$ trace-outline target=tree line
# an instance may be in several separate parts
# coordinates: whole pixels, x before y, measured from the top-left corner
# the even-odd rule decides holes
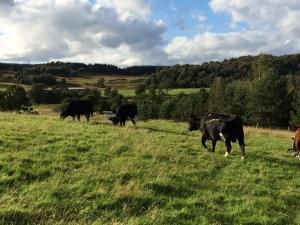
[[[95,73],[99,74],[112,75],[129,75],[136,76],[147,75],[155,73],[161,66],[156,66],[146,65],[125,67],[123,68],[114,65],[106,64],[91,64],[77,63],[61,62],[52,62],[41,64],[27,64],[5,63],[0,63],[0,71],[7,71],[16,72],[16,78],[21,77],[40,75],[60,76],[69,77],[73,77],[79,75],[83,73],[88,73],[92,75]]]
[[[237,80],[253,80],[261,77],[266,69],[270,67],[274,68],[281,76],[293,75],[300,75],[300,54],[278,56],[274,56],[265,54],[261,54],[257,56],[244,56],[237,58],[226,59],[220,62],[206,62],[200,65],[177,65],[161,68],[147,80],[146,85],[149,87],[183,88],[210,87],[216,77],[223,77],[228,83]],[[300,86],[300,76],[297,76],[296,81]]]
[[[81,92],[71,92],[63,86],[54,88],[50,90],[46,90],[43,85],[35,85],[27,92],[21,87],[16,86],[9,88],[5,91],[0,92],[0,110],[16,110],[20,109],[22,105],[39,104],[56,104],[61,103],[65,104],[72,99],[90,99],[94,104],[97,111],[101,113],[110,110],[116,112],[118,107],[122,104],[129,102],[135,102],[138,107],[139,118],[143,120],[152,119],[168,119],[178,121],[187,121],[191,113],[197,114],[210,111],[215,112],[236,114],[242,117],[245,124],[272,127],[300,126],[300,90],[294,81],[295,76],[281,76],[276,69],[271,67],[263,71],[260,78],[249,81],[229,81],[222,77],[216,77],[209,89],[205,88],[200,88],[198,93],[186,95],[182,93],[175,96],[169,96],[166,88],[157,88],[137,87],[135,97],[125,97],[118,93],[117,89],[106,88],[102,93],[97,89],[87,89]]]

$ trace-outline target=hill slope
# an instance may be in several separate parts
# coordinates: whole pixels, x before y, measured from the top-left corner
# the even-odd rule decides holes
[[[300,161],[292,158],[286,150],[290,145],[290,132],[271,132],[246,128],[246,144],[247,160],[241,161],[238,148],[235,144],[230,158],[223,158],[224,143],[219,143],[215,154],[205,152],[199,147],[200,132],[187,132],[187,125],[164,121],[140,122],[136,130],[129,123],[125,128],[113,127],[105,119],[94,118],[90,123],[67,120],[62,121],[55,115],[43,115],[35,116],[0,113],[0,223],[6,224],[161,224],[300,224],[300,185]]]

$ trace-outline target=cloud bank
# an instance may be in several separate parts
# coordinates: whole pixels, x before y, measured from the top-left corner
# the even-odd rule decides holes
[[[164,41],[162,36],[166,28],[162,22],[154,22],[149,20],[147,16],[150,12],[149,6],[141,0],[134,0],[129,3],[125,3],[117,4],[117,1],[111,1],[98,0],[95,4],[85,0],[5,0],[0,2],[0,60],[15,61],[38,61],[61,60],[92,62],[111,63],[120,65],[152,63],[158,63],[160,57],[164,55],[161,46]],[[142,8],[142,10],[136,10],[137,6]]]
[[[206,29],[198,29],[197,33],[187,36],[174,36],[168,40],[164,38],[169,27],[161,20],[153,20],[152,0],[132,0],[128,1],[110,0],[0,0],[0,61],[25,62],[29,61],[44,62],[52,60],[77,61],[88,63],[107,63],[121,65],[162,64],[187,63],[200,63],[207,61],[263,53],[268,53],[277,55],[295,53],[300,51],[300,0],[209,0],[209,7],[213,13],[230,17],[231,25],[226,32],[215,32],[206,14],[191,15],[197,22],[200,28],[205,25]],[[178,18],[177,25],[181,27],[183,31],[187,29],[183,21]],[[235,29],[239,23],[246,24],[242,29]]]

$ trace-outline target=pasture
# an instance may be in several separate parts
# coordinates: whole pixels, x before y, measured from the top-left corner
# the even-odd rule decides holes
[[[209,225],[238,224],[300,224],[300,160],[293,158],[287,149],[291,147],[291,132],[263,130],[252,128],[245,128],[246,158],[243,162],[240,158],[238,145],[234,143],[232,153],[228,158],[224,157],[224,143],[218,142],[215,154],[205,152],[200,145],[200,132],[187,132],[187,123],[178,123],[167,121],[157,121],[139,122],[136,130],[129,121],[124,128],[114,127],[104,118],[97,115],[87,124],[83,118],[80,122],[69,119],[62,121],[49,109],[40,110],[41,115],[23,115],[12,113],[0,113],[0,224],[205,224]]]

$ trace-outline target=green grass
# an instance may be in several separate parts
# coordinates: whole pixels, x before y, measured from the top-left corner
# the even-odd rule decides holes
[[[173,95],[177,95],[181,93],[187,94],[191,94],[199,92],[200,88],[178,88],[176,89],[170,89],[168,92],[168,94]]]
[[[291,157],[287,149],[291,146],[290,139],[291,133],[246,128],[246,148],[247,158],[242,162],[236,143],[229,158],[224,158],[224,143],[218,143],[216,153],[205,152],[200,146],[200,132],[187,132],[187,124],[164,121],[139,122],[137,130],[129,123],[123,128],[113,126],[104,118],[97,116],[88,123],[83,120],[79,122],[68,119],[61,121],[58,116],[47,109],[39,115],[23,115],[12,113],[0,113],[0,224],[208,224],[300,224],[300,160]]]
[[[122,95],[127,97],[131,96],[135,96],[136,94],[135,95],[135,90],[133,89],[120,89],[119,88],[118,93],[122,94]]]

